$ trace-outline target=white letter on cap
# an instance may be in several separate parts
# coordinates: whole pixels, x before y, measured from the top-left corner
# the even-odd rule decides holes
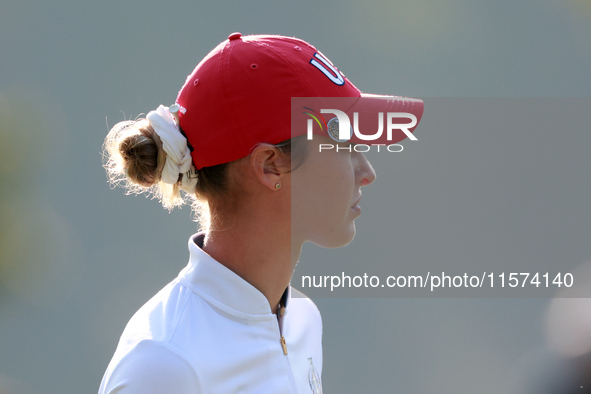
[[[389,111],[388,115],[387,130],[387,139],[392,141],[392,130],[397,129],[403,131],[408,138],[415,141],[418,139],[407,129],[414,127],[417,123],[417,119],[415,115],[410,113],[402,113],[396,112],[390,113]],[[411,119],[411,122],[407,124],[392,124],[392,118],[407,118]]]
[[[315,53],[313,59],[310,60],[310,64],[311,64],[317,68],[335,84],[341,86],[345,84],[345,81],[343,77],[340,73],[329,61],[319,54]],[[315,58],[320,60],[324,65],[330,69],[330,71],[325,68],[324,66],[314,59]]]

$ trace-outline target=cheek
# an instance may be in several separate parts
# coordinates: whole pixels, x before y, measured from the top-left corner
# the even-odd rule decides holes
[[[292,230],[296,231],[315,232],[323,233],[337,231],[349,217],[355,185],[355,176],[353,170],[351,156],[343,153],[333,154],[326,152],[308,158],[304,165],[292,173],[291,181],[292,205]]]
[[[355,176],[353,168],[353,164],[349,156],[343,155],[345,157],[340,157],[338,161],[334,162],[330,172],[327,175],[327,182],[330,186],[328,191],[333,192],[340,191],[342,198],[350,199],[354,190],[355,182]]]
[[[352,202],[352,197],[354,192],[355,178],[350,161],[346,158],[332,162],[330,167],[327,166],[326,170],[317,175],[322,180],[317,190],[321,193],[321,201],[318,201],[322,216],[326,219],[337,220],[343,220],[343,215],[347,215]],[[339,224],[333,221],[332,224]]]
[[[334,174],[326,181],[325,194],[327,196],[327,200],[331,201],[334,206],[348,204],[351,198],[354,184],[354,178],[348,174],[341,173],[339,174]]]

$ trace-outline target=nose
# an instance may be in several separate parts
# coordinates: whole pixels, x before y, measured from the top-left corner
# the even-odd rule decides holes
[[[363,154],[360,154],[359,157],[358,169],[356,172],[356,176],[361,187],[362,186],[367,186],[374,182],[376,178],[376,172],[371,164]]]

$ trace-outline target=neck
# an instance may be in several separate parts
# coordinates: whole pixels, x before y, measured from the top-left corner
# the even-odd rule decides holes
[[[256,212],[254,210],[236,215],[241,220],[234,220],[230,223],[219,218],[213,222],[204,242],[204,251],[248,282],[262,293],[267,299],[272,313],[276,313],[281,298],[290,282],[293,271],[299,259],[302,245],[292,245],[289,226],[285,226],[285,222],[262,212]]]

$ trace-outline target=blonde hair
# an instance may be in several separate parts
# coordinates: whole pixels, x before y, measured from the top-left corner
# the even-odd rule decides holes
[[[230,178],[228,174],[229,167],[233,162],[197,169],[198,179],[195,193],[188,193],[179,189],[179,182],[173,185],[162,182],[162,173],[166,160],[166,153],[162,146],[162,142],[146,118],[119,122],[111,129],[105,139],[103,147],[103,166],[107,172],[107,176],[112,187],[121,186],[126,190],[126,194],[145,194],[159,200],[166,209],[171,210],[176,207],[180,207],[186,204],[191,206],[194,220],[198,222],[200,229],[208,231],[211,221],[208,199],[221,199],[228,196]],[[275,145],[283,154],[292,154],[292,140],[287,140]],[[298,155],[303,161],[303,140],[297,144]],[[295,140],[302,140],[299,136]]]
[[[207,209],[206,198],[197,194],[181,193],[178,183],[172,185],[162,182],[162,173],[166,160],[166,153],[162,146],[162,142],[146,118],[119,122],[109,132],[104,142],[103,149],[103,166],[106,171],[111,187],[121,186],[126,190],[126,194],[145,194],[159,200],[166,209],[171,210],[176,207],[180,207],[186,204],[192,206],[196,220],[200,222],[202,226],[207,222]]]

